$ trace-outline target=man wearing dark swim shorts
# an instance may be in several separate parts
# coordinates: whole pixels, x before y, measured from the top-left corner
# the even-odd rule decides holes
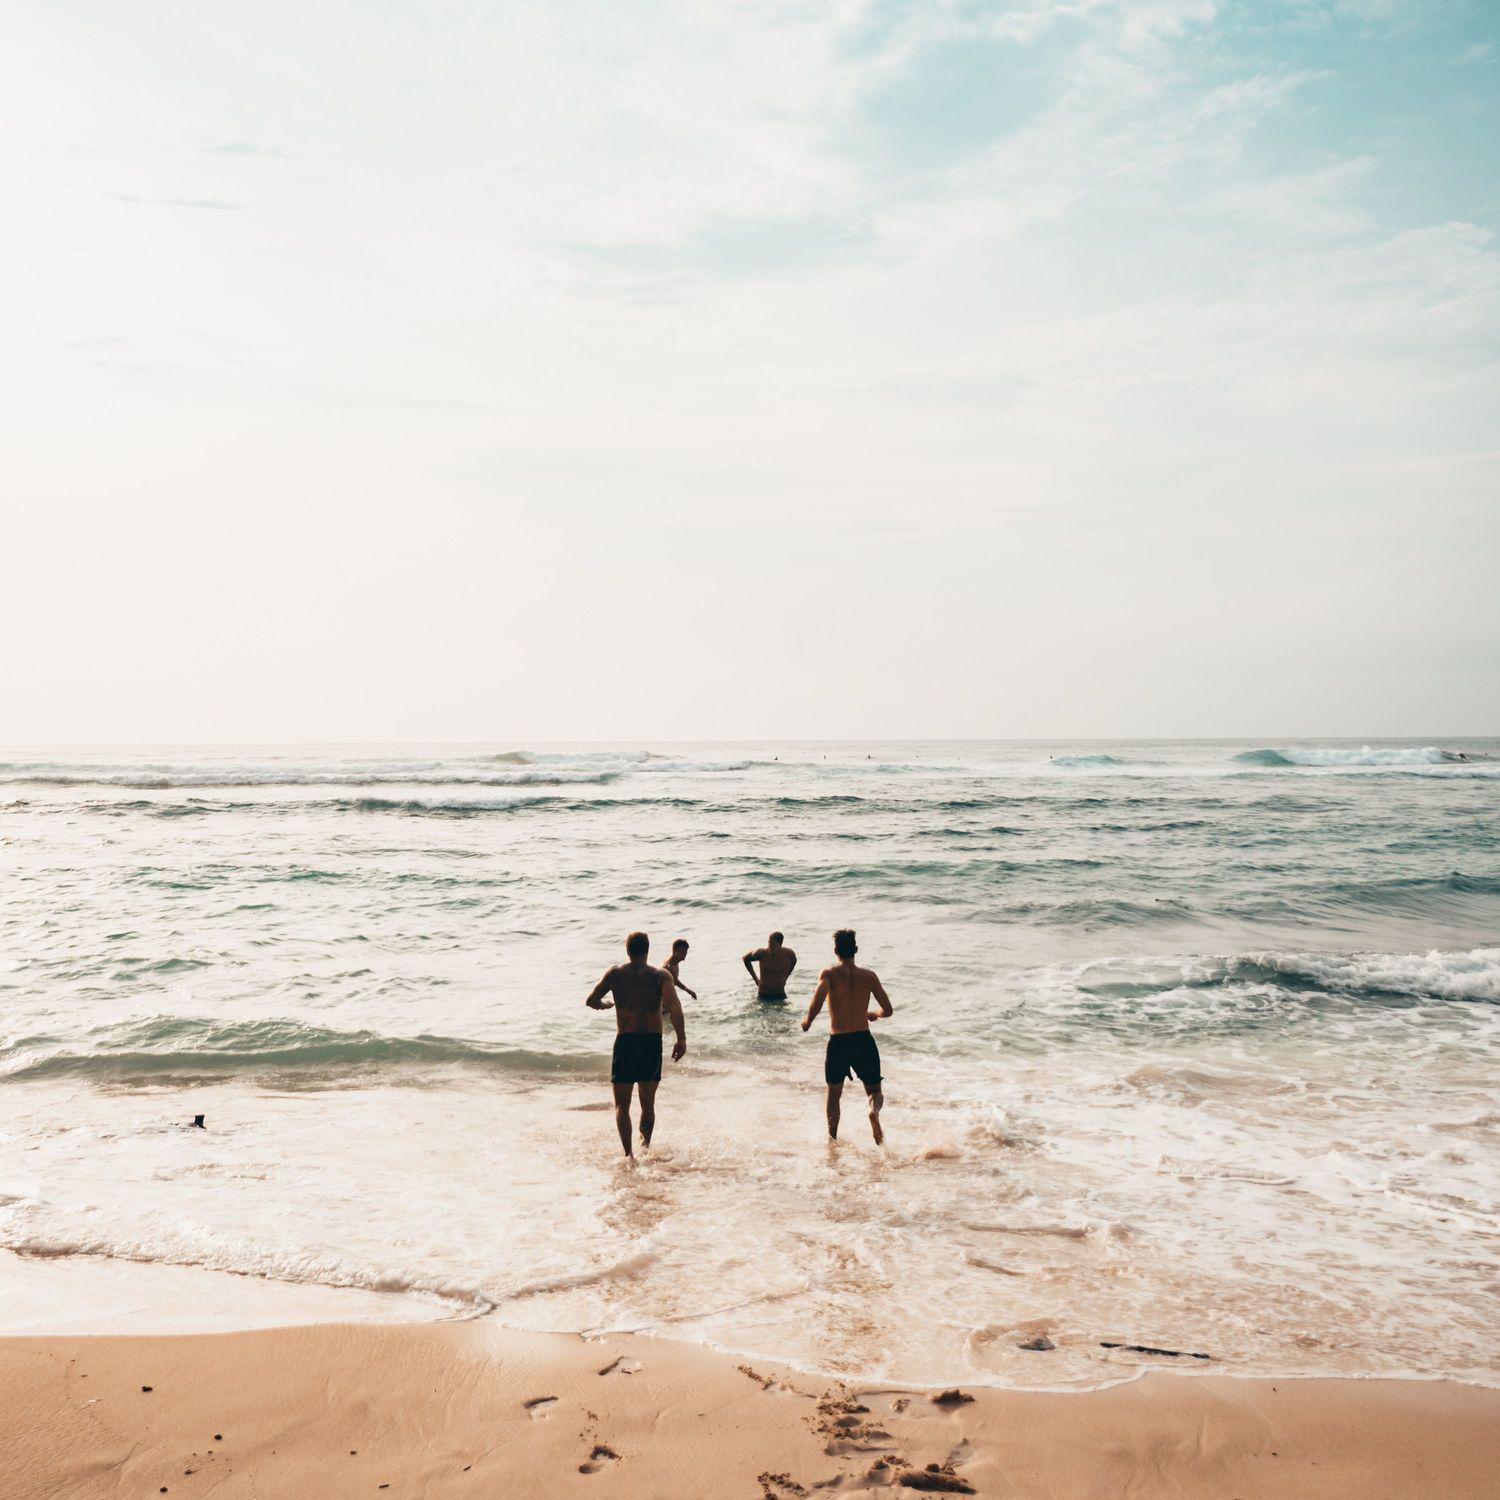
[[[893,1015],[893,1007],[875,971],[857,966],[854,962],[857,946],[854,930],[844,928],[834,934],[834,949],[839,962],[822,972],[807,1015],[800,1025],[807,1032],[824,1003],[828,1001],[831,1029],[825,1056],[825,1082],[827,1086],[827,1119],[830,1138],[837,1139],[843,1084],[850,1076],[857,1076],[865,1088],[869,1102],[869,1118],[875,1143],[882,1144],[884,1137],[880,1114],[884,1102],[879,1051],[869,1027],[871,1022]],[[872,997],[880,1007],[878,1012],[868,1010]]]
[[[662,1070],[662,1016],[664,1009],[671,1020],[676,1036],[671,1058],[677,1062],[686,1052],[684,1017],[672,974],[647,964],[649,937],[636,931],[626,939],[628,962],[609,969],[584,1002],[591,1008],[616,1010],[617,1030],[611,1073],[617,1128],[625,1155],[633,1158],[631,1110],[632,1091],[640,1090],[640,1133],[643,1147],[650,1146],[655,1120],[654,1102]]]

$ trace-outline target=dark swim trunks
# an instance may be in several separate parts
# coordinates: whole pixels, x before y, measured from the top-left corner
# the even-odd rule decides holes
[[[873,1036],[868,1030],[831,1035],[828,1040],[825,1061],[825,1082],[830,1085],[841,1084],[848,1077],[857,1075],[869,1093],[880,1091],[882,1081],[879,1051]]]
[[[612,1083],[660,1082],[662,1072],[663,1041],[661,1033],[619,1033],[615,1039],[611,1076]]]
[[[759,992],[758,999],[762,1001],[771,1001],[784,1002],[787,998],[785,991],[778,991],[774,992]]]

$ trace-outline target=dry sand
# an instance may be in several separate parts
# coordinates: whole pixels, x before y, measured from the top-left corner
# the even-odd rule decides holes
[[[649,1338],[528,1335],[477,1322],[413,1326],[332,1325],[179,1336],[70,1336],[0,1339],[0,1376],[7,1420],[0,1429],[0,1494],[9,1499],[159,1496],[270,1500],[331,1497],[628,1496],[635,1500],[940,1492],[1075,1500],[1153,1497],[1450,1500],[1500,1496],[1500,1392],[1432,1382],[1263,1380],[1157,1374],[1108,1390],[1068,1395],[972,1390],[973,1399],[938,1405],[931,1392],[812,1376]]]

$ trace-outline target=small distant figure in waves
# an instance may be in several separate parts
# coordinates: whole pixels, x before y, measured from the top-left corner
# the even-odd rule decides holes
[[[834,934],[834,949],[839,963],[822,971],[807,1015],[800,1024],[805,1033],[811,1026],[826,999],[829,1007],[830,1030],[825,1057],[825,1082],[827,1086],[827,1120],[830,1139],[837,1139],[843,1084],[848,1077],[858,1076],[868,1096],[870,1125],[876,1145],[885,1141],[880,1117],[883,1101],[880,1053],[869,1028],[870,1023],[893,1015],[893,1007],[875,971],[855,965],[856,935],[852,929],[842,929]],[[871,998],[879,1004],[879,1012],[868,1010]]]
[[[767,946],[745,953],[742,958],[743,964],[757,984],[759,999],[769,1001],[784,1001],[787,997],[786,991],[787,983],[797,963],[797,954],[789,947],[785,946],[784,937],[779,930],[769,934]]]
[[[633,932],[626,938],[627,963],[609,969],[584,1001],[589,1008],[616,1011],[617,1030],[611,1073],[617,1128],[625,1155],[632,1158],[632,1090],[640,1089],[640,1134],[643,1147],[650,1147],[655,1122],[655,1099],[662,1072],[662,1019],[664,1010],[671,1020],[676,1038],[671,1055],[674,1062],[681,1059],[687,1051],[684,1018],[673,975],[666,969],[648,965],[649,937],[641,932]]]
[[[673,942],[671,954],[664,967],[671,976],[677,988],[695,1000],[699,997],[680,977],[680,966],[687,956],[690,945],[686,939],[679,938]]]

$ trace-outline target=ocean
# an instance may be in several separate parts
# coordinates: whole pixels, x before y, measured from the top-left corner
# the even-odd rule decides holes
[[[846,1375],[1052,1387],[1098,1385],[1155,1365],[1251,1374],[1439,1375],[1500,1384],[1500,741],[1310,742],[349,746],[0,751],[0,1329],[30,1327],[139,1269],[189,1268],[220,1310],[264,1282],[317,1293],[317,1316],[476,1317],[530,1329],[646,1331]],[[649,932],[657,962],[685,936],[689,1056],[664,1072],[654,1153],[632,1168],[620,1159],[606,1082],[614,1019],[582,1003],[633,927]],[[875,1029],[885,1059],[887,1147],[876,1150],[852,1085],[839,1146],[825,1140],[821,1063],[826,1020],[805,1037],[797,1024],[840,926],[852,926],[896,1007]],[[777,927],[800,956],[787,1005],[760,1003],[739,959]],[[160,1314],[191,1327],[195,1292]]]

